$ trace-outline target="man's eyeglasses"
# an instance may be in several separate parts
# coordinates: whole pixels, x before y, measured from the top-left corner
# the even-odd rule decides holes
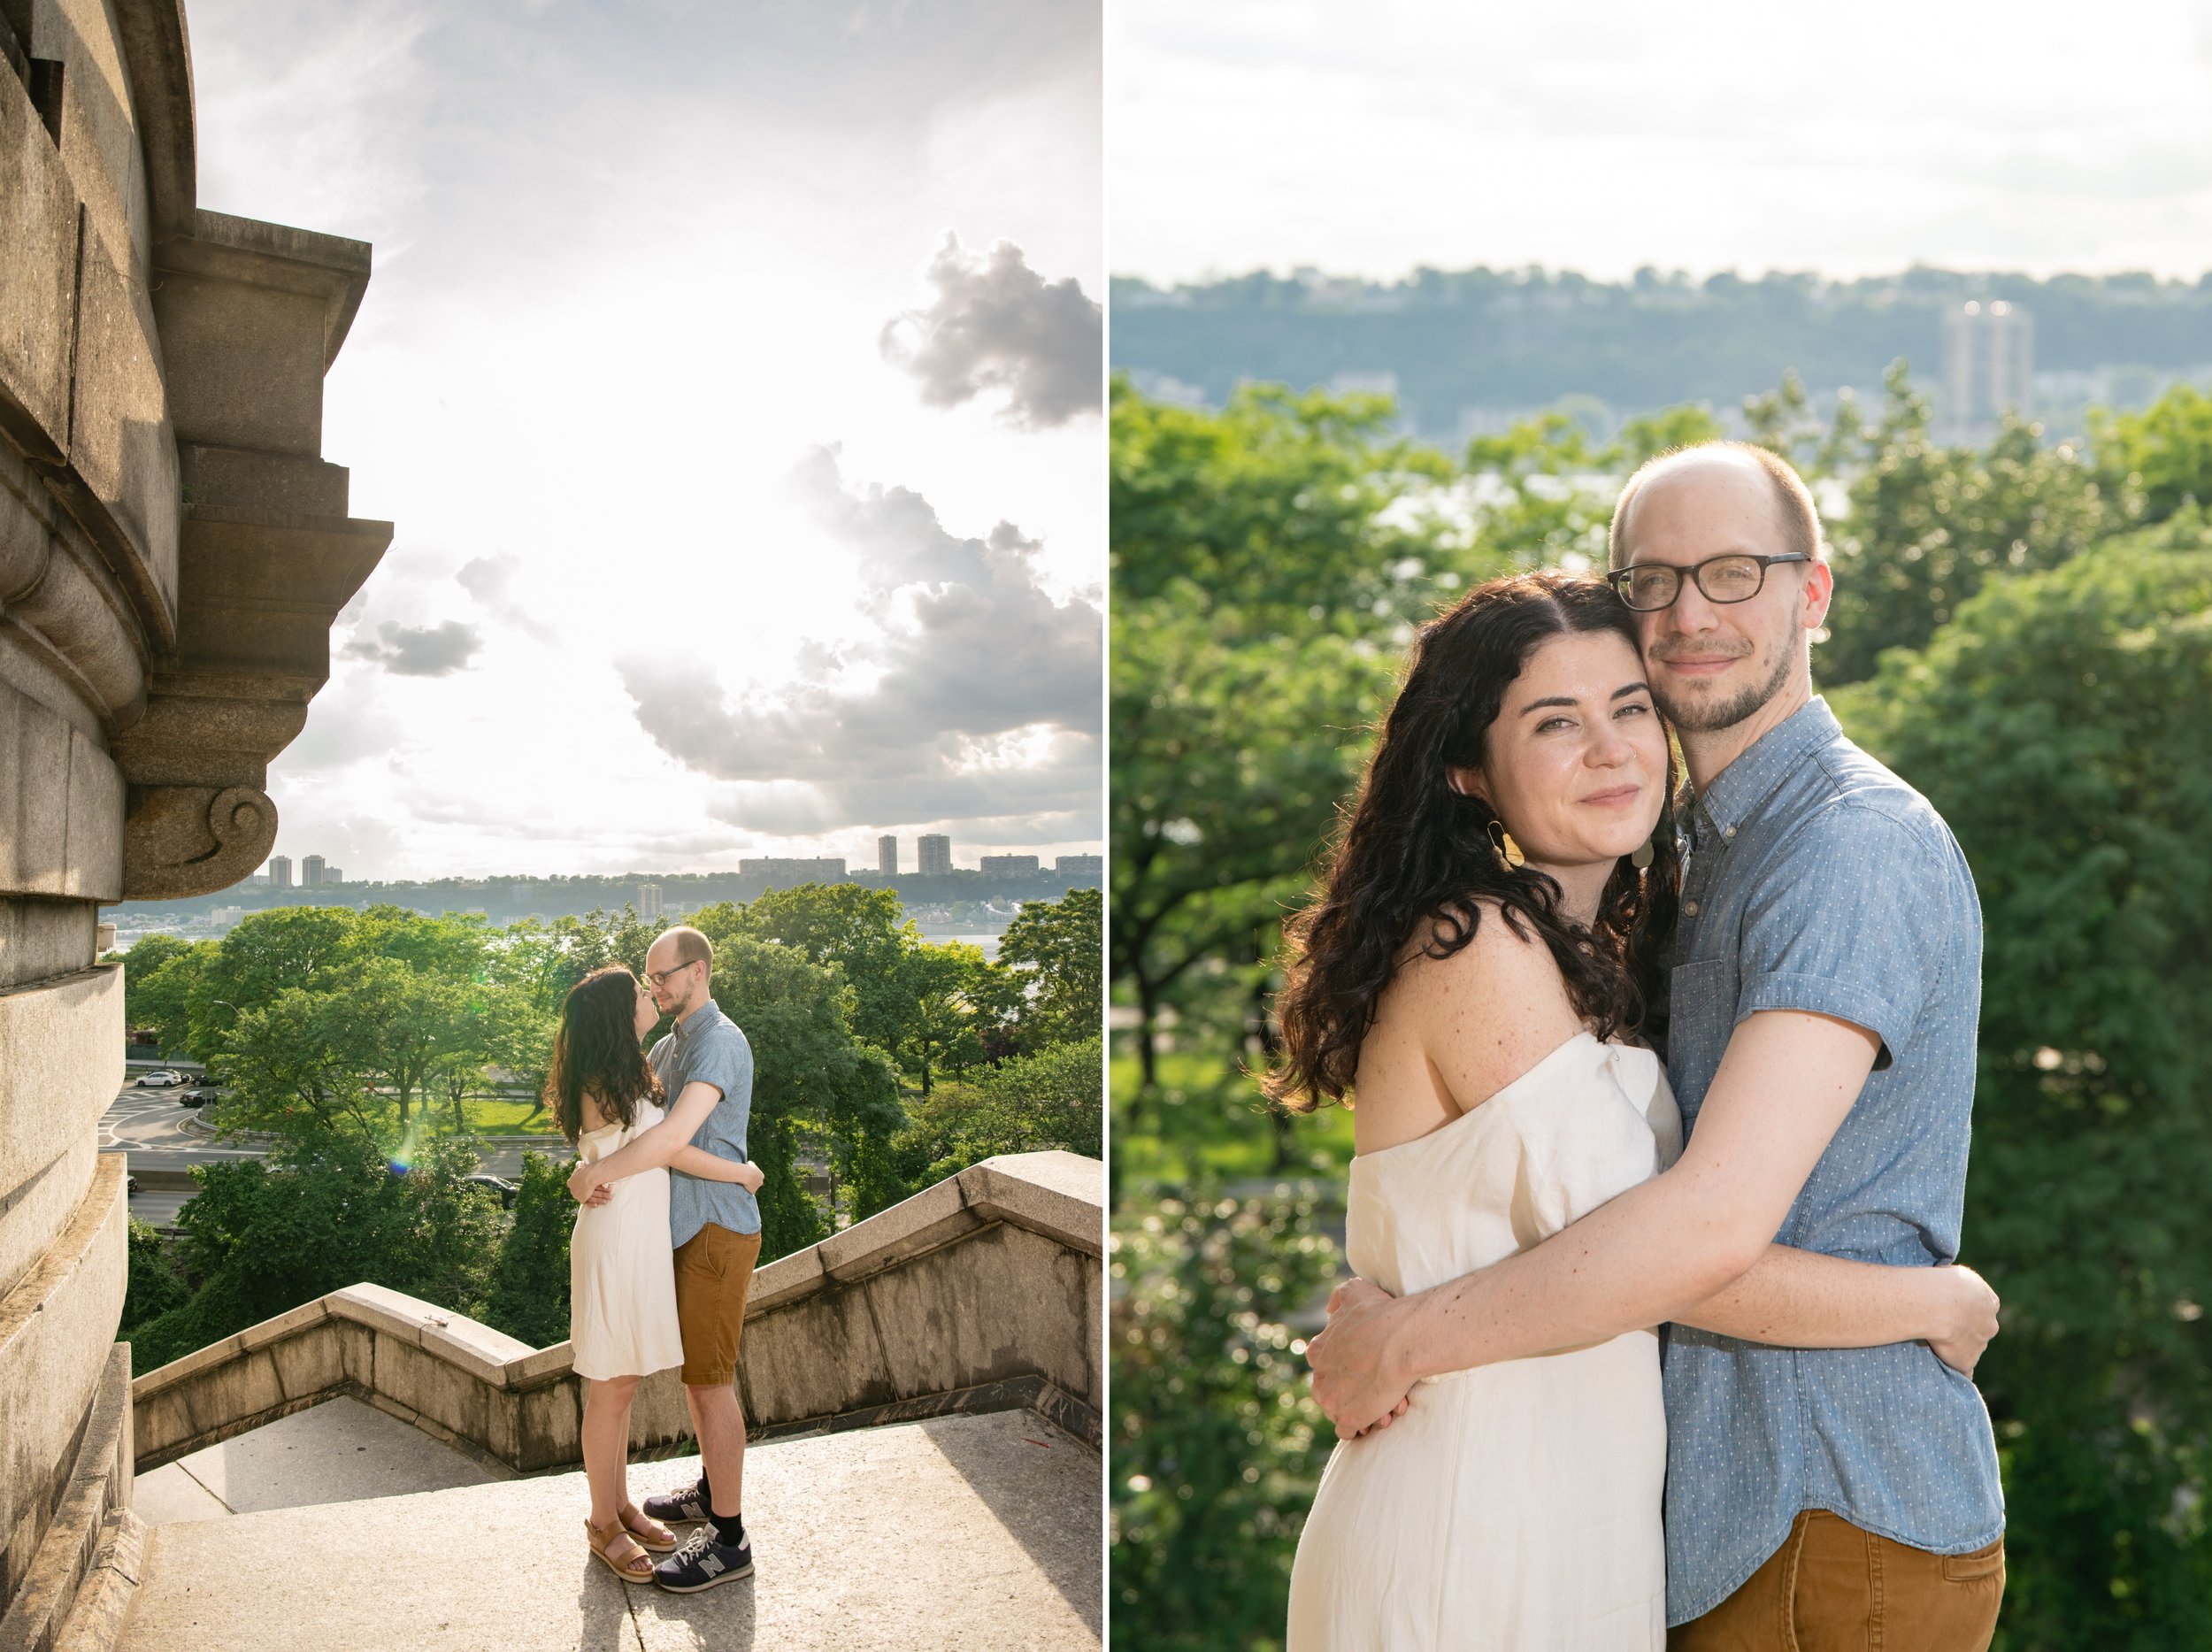
[[[700,959],[691,959],[664,971],[656,972],[649,972],[646,977],[648,982],[655,990],[662,987],[665,982],[683,970],[705,960]]]
[[[1638,611],[1658,611],[1671,606],[1679,595],[1683,574],[1688,572],[1707,600],[1720,605],[1746,602],[1761,592],[1767,568],[1777,563],[1809,562],[1814,559],[1804,552],[1767,556],[1737,553],[1710,558],[1686,570],[1669,564],[1648,563],[1608,572],[1606,580],[1630,608]]]

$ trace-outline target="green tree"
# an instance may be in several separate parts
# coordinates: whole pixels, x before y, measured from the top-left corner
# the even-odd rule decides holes
[[[131,1341],[135,1327],[155,1319],[188,1300],[192,1291],[169,1255],[169,1245],[154,1227],[134,1218],[128,1219],[127,1293],[118,1333],[118,1341]]]
[[[1336,1268],[1334,1248],[1315,1231],[1310,1203],[1290,1201],[1169,1201],[1114,1233],[1110,1249],[1114,1410],[1109,1448],[1113,1645],[1171,1652],[1279,1646],[1296,1541],[1333,1435],[1308,1392],[1302,1343],[1284,1319],[1307,1304]]]
[[[363,1281],[380,1284],[465,1314],[479,1313],[505,1219],[495,1195],[463,1179],[476,1168],[476,1155],[460,1143],[435,1142],[403,1174],[358,1134],[335,1134],[287,1143],[273,1161],[244,1160],[195,1169],[201,1191],[183,1207],[178,1221],[186,1234],[179,1261],[184,1272],[202,1281],[190,1298],[134,1327],[134,1369],[142,1373],[327,1292]]]
[[[488,1289],[483,1322],[538,1348],[554,1346],[570,1336],[570,1243],[578,1207],[565,1186],[570,1162],[526,1150],[511,1226],[499,1249]]]
[[[968,942],[953,941],[915,948],[902,960],[897,976],[903,1009],[895,1053],[904,1071],[917,1079],[923,1096],[928,1096],[936,1074],[968,1067],[981,1060],[982,1051],[976,1026],[977,997],[987,989],[987,962],[979,949]]]
[[[1100,890],[1071,889],[1057,902],[1027,902],[1001,937],[997,969],[1012,979],[1025,999],[1014,1014],[1016,1048],[1030,1053],[1053,1044],[1095,1038],[1103,1018],[1102,895]]]
[[[1989,582],[1920,653],[1887,656],[1876,677],[1836,701],[1853,734],[1930,794],[1971,861],[1986,920],[1981,1048],[1964,1259],[1983,1268],[2004,1299],[2004,1329],[1977,1372],[1995,1421],[2008,1480],[2009,1581],[2002,1644],[2012,1651],[2087,1646],[2199,1646],[2212,1575],[2203,1510],[2212,1417],[2212,1334],[2201,1313],[2212,1293],[2212,1210],[2201,1191],[2212,1171],[2212,861],[2202,838],[2212,808],[2212,552],[2193,511],[2155,531],[2099,547],[2048,572]]]
[[[847,883],[827,885],[810,883],[789,889],[772,889],[738,909],[737,933],[795,948],[817,963],[838,964],[853,998],[849,1019],[856,1035],[881,1049],[895,1051],[912,1007],[902,987],[902,969],[910,955],[924,944],[894,891]]]
[[[1102,1150],[1102,1039],[1095,1033],[1088,1039],[1052,1045],[1033,1055],[978,1069],[964,1080],[940,1085],[929,1097],[911,1109],[910,1122],[887,1144],[882,1162],[864,1177],[856,1214],[865,1217],[989,1156],[1057,1149],[1099,1158]]]
[[[1864,680],[1887,648],[1920,648],[1992,574],[2029,572],[2055,566],[2139,519],[2139,496],[2103,482],[2080,450],[2070,443],[2044,449],[2037,427],[2008,417],[1988,451],[1938,447],[1929,438],[1930,406],[1911,387],[1902,361],[1891,368],[1879,418],[1839,460],[1853,470],[1848,511],[1832,534],[1837,589],[1827,625],[1832,636],[1815,651],[1815,674],[1824,686]]]
[[[1111,972],[1134,1004],[1144,1091],[1156,1088],[1158,1034],[1181,984],[1272,923],[1304,890],[1312,858],[1356,773],[1410,626],[1499,554],[1471,529],[1449,461],[1392,437],[1387,401],[1246,388],[1217,413],[1152,403],[1118,381],[1112,404],[1110,483],[1115,643],[1110,670]],[[1542,437],[1484,449],[1486,462],[1534,471],[1567,462]],[[1508,491],[1534,513],[1551,486],[1532,481]],[[1570,530],[1532,513],[1521,530],[1532,534]],[[1560,431],[1555,445],[1571,450],[1578,434]]]
[[[2116,496],[2140,494],[2147,521],[2162,521],[2175,514],[2187,500],[2212,503],[2212,397],[2193,385],[2173,386],[2154,403],[2139,412],[2097,411],[2091,416],[2092,443],[2105,488]]]
[[[190,1046],[195,1019],[204,996],[206,975],[219,948],[214,941],[188,942],[170,935],[150,934],[141,938],[121,958],[125,970],[126,1019],[127,1027],[153,1027],[164,1055],[186,1052]]]

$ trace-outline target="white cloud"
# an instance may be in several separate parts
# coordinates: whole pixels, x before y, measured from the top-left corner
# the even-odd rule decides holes
[[[1003,392],[1002,410],[1011,424],[1041,429],[1099,411],[1102,401],[1102,310],[1072,277],[1048,283],[1027,265],[1020,247],[1001,240],[985,255],[972,254],[949,232],[927,271],[937,296],[926,310],[909,310],[885,324],[879,339],[883,355],[918,380],[926,404],[952,408],[987,392]]]
[[[642,726],[664,751],[694,771],[737,786],[718,794],[711,812],[764,832],[799,832],[939,818],[1061,814],[1097,807],[1102,626],[1098,607],[1080,595],[1055,599],[1037,576],[1037,543],[1004,521],[980,538],[955,538],[923,496],[907,488],[848,486],[832,452],[812,454],[793,480],[808,515],[836,542],[858,557],[853,610],[862,624],[840,640],[810,642],[789,680],[731,696],[704,681],[691,662],[664,655],[627,657],[618,665]]]

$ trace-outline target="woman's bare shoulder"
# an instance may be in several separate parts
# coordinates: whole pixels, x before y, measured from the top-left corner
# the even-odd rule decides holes
[[[1485,903],[1474,935],[1465,946],[1442,958],[1425,952],[1409,961],[1404,973],[1403,1010],[1462,1109],[1479,1103],[1584,1029],[1569,996],[1563,974],[1540,934],[1525,922],[1517,929],[1495,903]]]
[[[1464,944],[1446,951],[1455,935],[1442,920],[1428,920],[1402,954],[1401,972],[1421,984],[1425,990],[1456,995],[1473,989],[1490,994],[1537,993],[1565,997],[1563,979],[1550,949],[1532,924],[1509,912],[1493,898],[1477,901],[1475,933]]]

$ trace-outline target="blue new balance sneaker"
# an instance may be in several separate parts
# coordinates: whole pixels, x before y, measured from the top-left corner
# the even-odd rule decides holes
[[[649,1518],[668,1525],[710,1520],[710,1511],[697,1482],[667,1494],[648,1496],[642,1509]]]
[[[753,1574],[754,1568],[749,1538],[735,1546],[720,1542],[711,1522],[695,1527],[673,1555],[654,1566],[654,1580],[660,1587],[674,1592],[697,1592]]]

